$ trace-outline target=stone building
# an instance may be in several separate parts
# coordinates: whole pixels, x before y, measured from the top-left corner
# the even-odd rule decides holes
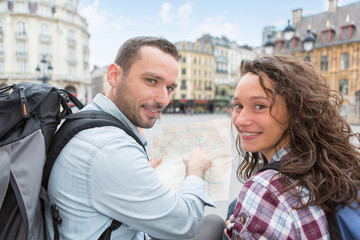
[[[350,123],[360,123],[360,30],[360,2],[355,3],[339,7],[337,0],[328,0],[328,10],[324,12],[308,16],[303,16],[302,9],[297,9],[293,10],[292,25],[289,21],[288,29],[292,27],[294,31],[290,39],[286,39],[284,31],[279,31],[269,39],[268,45],[273,46],[275,52],[279,52],[293,54],[303,58],[311,62],[317,69],[321,70],[329,83],[331,88],[341,91],[344,96],[344,108],[342,112],[347,118]],[[306,49],[305,43],[308,39],[312,40],[313,45]]]
[[[10,85],[16,83],[25,81],[36,82],[46,82],[52,85],[68,90],[79,98],[82,102],[86,103],[92,99],[90,80],[89,61],[89,39],[90,35],[87,30],[87,23],[84,17],[80,16],[77,11],[78,5],[78,0],[4,0],[0,2],[0,85]]]
[[[193,42],[182,41],[175,44],[179,52],[183,56],[180,62],[179,81],[179,87],[175,90],[167,110],[169,112],[212,112],[212,101],[214,98],[215,91],[214,78],[214,58],[211,44],[197,42],[193,43]]]
[[[215,37],[208,34],[205,34],[196,41],[199,42],[210,44],[213,51],[214,58],[215,62],[215,69],[214,82],[216,90],[215,93],[215,97],[213,103],[215,111],[224,112],[228,108],[231,101],[233,97],[236,85],[238,78],[239,71],[239,67],[241,60],[245,58],[252,59],[254,58],[256,54],[250,47],[244,46],[240,46],[234,41],[230,41],[226,36],[219,37]]]

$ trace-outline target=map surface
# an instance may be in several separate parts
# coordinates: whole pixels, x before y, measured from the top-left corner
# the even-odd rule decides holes
[[[210,197],[214,201],[219,201],[228,200],[231,171],[231,132],[229,119],[218,119],[199,123],[193,123],[173,125],[163,125],[161,131],[161,135],[154,135],[152,141],[152,152],[154,157],[163,156],[163,161],[155,170],[165,184],[177,191],[182,185],[185,175],[185,166],[182,160],[193,148],[198,147],[204,148],[213,160],[213,165],[205,174],[204,180],[206,184],[206,189]]]

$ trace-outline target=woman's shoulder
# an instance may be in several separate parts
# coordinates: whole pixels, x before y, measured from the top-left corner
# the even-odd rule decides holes
[[[290,235],[297,236],[305,236],[310,237],[307,239],[313,239],[313,233],[304,233],[309,225],[314,226],[314,232],[323,236],[327,236],[327,223],[324,213],[320,207],[316,206],[312,206],[300,210],[295,208],[301,202],[289,191],[285,191],[281,180],[281,176],[276,170],[265,170],[254,175],[245,182],[243,187],[239,194],[238,201],[235,211],[234,217],[236,217],[236,228],[239,230],[244,228],[248,230],[258,226],[255,222],[261,220],[261,227],[254,232],[251,230],[253,234],[265,231],[268,235],[274,234],[281,238],[280,236]],[[287,230],[281,228],[275,223],[287,223],[283,225]],[[248,220],[246,224],[241,224],[241,217]]]

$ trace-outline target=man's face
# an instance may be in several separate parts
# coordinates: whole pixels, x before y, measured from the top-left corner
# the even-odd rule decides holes
[[[170,95],[176,87],[179,69],[178,62],[169,54],[157,48],[149,46],[144,46],[139,50],[140,58],[133,63],[128,74],[125,78],[122,76],[116,76],[120,78],[115,87],[113,99],[114,102],[117,106],[135,126],[145,128],[150,128],[154,125],[156,120],[163,109],[166,107],[170,100]]]

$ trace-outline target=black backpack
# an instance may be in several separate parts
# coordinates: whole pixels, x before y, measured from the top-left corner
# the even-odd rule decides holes
[[[330,239],[337,240],[342,240],[340,239],[349,240],[360,240],[360,208],[353,204],[351,208],[347,206],[338,206],[335,214],[327,213],[326,216],[328,223],[329,229]],[[279,171],[281,163],[280,160],[276,162],[270,163],[261,168],[258,172],[261,172],[270,169],[277,171]],[[360,196],[360,190],[359,193]]]
[[[0,88],[0,213],[0,239],[40,240],[49,238],[46,234],[44,222],[44,211],[50,211],[53,217],[54,238],[59,240],[58,226],[62,221],[60,213],[55,204],[49,206],[46,189],[52,166],[61,150],[74,135],[84,129],[103,126],[115,126],[122,129],[131,136],[145,149],[141,142],[132,131],[127,128],[116,118],[111,115],[101,111],[83,111],[73,114],[69,104],[70,100],[78,109],[83,109],[83,104],[75,97],[67,92],[47,84],[25,83],[20,83]],[[120,222],[113,220],[111,224],[98,239],[110,239],[111,232],[121,226]]]

